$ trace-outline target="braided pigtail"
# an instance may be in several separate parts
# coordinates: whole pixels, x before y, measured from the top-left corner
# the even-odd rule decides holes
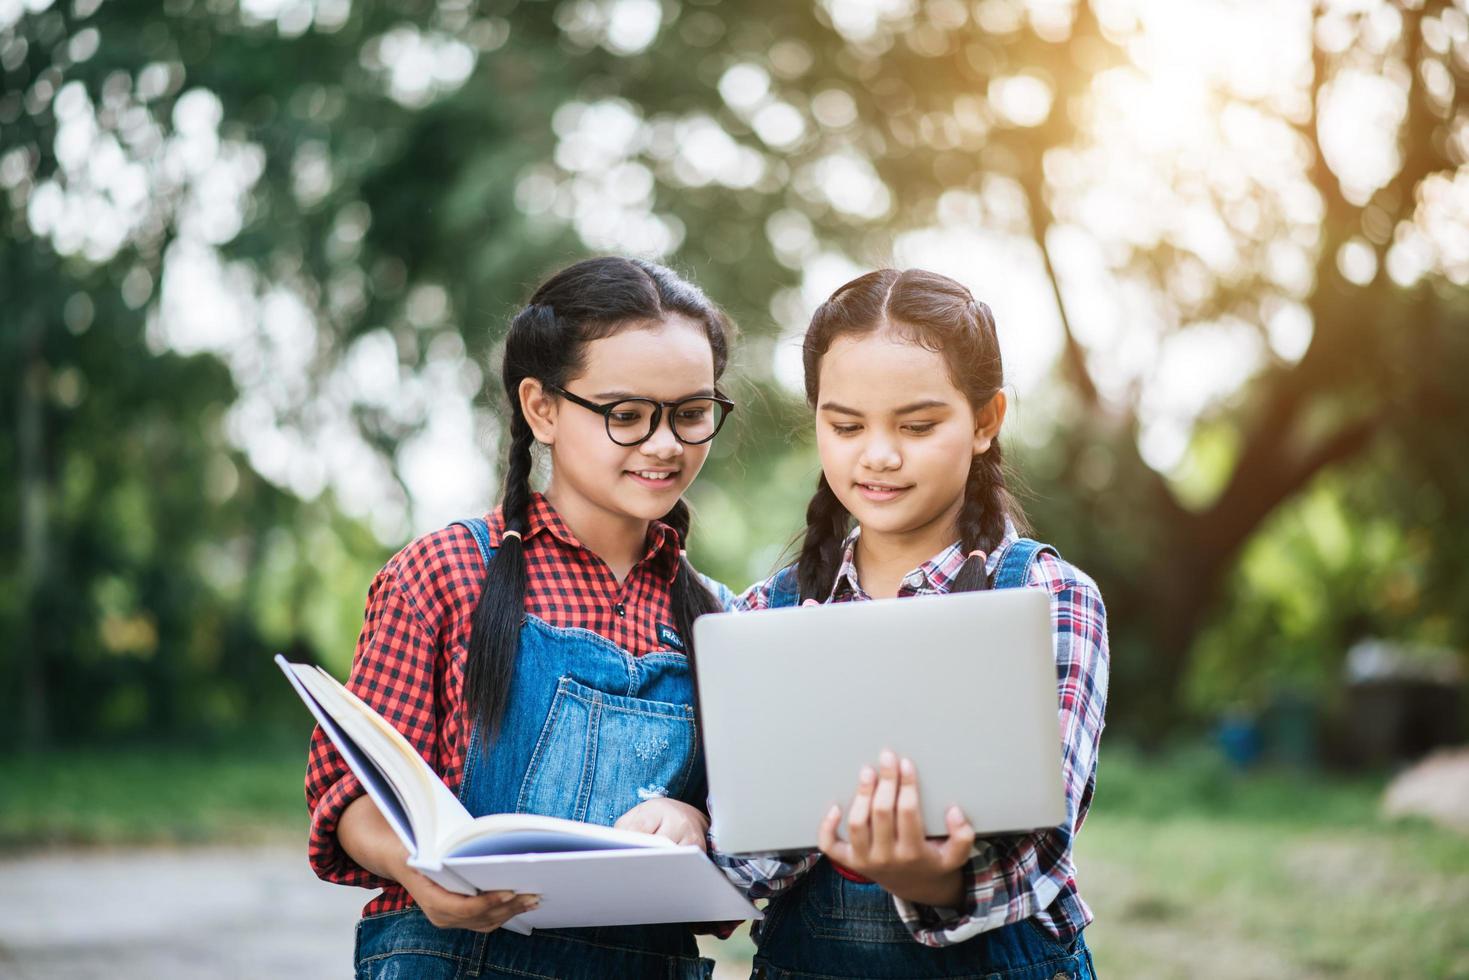
[[[516,402],[511,425],[511,439],[502,508],[506,532],[487,569],[484,586],[473,613],[464,682],[464,696],[468,710],[490,734],[496,734],[508,703],[520,632],[527,581],[523,536],[528,532],[533,434]]]
[[[988,451],[973,458],[966,483],[964,502],[957,520],[960,544],[968,556],[956,575],[951,591],[958,592],[985,590],[990,587],[985,567],[987,556],[993,553],[1004,538],[1008,496],[1005,490],[1002,452],[997,438],[992,443]]]
[[[661,520],[676,533],[679,544],[679,564],[673,585],[671,597],[677,628],[684,641],[686,651],[691,663],[694,657],[693,622],[701,615],[723,611],[722,605],[710,591],[688,560],[686,551],[691,521],[690,508],[681,497],[671,510]]]
[[[841,545],[848,532],[850,515],[835,494],[823,473],[819,479],[816,493],[811,499],[806,512],[807,524],[798,561],[798,579],[802,602],[811,598],[822,603],[829,597],[841,558]]]

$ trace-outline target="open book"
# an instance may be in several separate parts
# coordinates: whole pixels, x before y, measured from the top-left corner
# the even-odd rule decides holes
[[[446,889],[463,895],[499,889],[541,895],[541,906],[511,920],[504,927],[523,934],[541,928],[736,920],[762,917],[695,845],[678,845],[662,837],[534,814],[497,814],[474,818],[404,737],[378,713],[319,667],[290,663],[278,654],[274,659],[409,851],[409,864]]]

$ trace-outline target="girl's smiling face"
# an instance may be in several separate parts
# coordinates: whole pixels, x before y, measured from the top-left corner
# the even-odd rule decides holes
[[[903,536],[930,533],[947,537],[952,533],[961,507],[972,458],[988,450],[1004,416],[1004,394],[998,393],[978,414],[953,382],[945,358],[886,326],[873,332],[837,336],[821,358],[816,408],[817,446],[825,477],[836,497],[868,533]]]
[[[689,446],[678,441],[670,430],[667,408],[653,436],[636,446],[620,446],[610,438],[603,415],[545,391],[538,380],[527,378],[521,385],[522,406],[538,441],[551,447],[552,477],[547,493],[554,506],[567,517],[596,515],[617,520],[651,521],[667,514],[696,476],[708,456],[710,443]],[[587,342],[582,352],[583,369],[562,386],[571,393],[599,405],[634,396],[668,402],[699,395],[715,395],[714,356],[703,326],[676,314],[663,321],[631,325],[601,339]]]

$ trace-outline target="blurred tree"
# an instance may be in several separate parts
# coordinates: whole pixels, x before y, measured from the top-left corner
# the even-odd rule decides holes
[[[1,729],[25,745],[127,732],[200,730],[245,722],[279,686],[264,655],[269,645],[349,648],[367,579],[386,552],[360,525],[340,518],[332,496],[294,486],[270,452],[241,451],[258,429],[296,431],[314,453],[391,452],[425,422],[424,409],[399,411],[369,397],[345,404],[359,442],[339,447],[316,407],[356,337],[385,329],[407,371],[424,365],[432,336],[456,329],[449,307],[477,320],[519,299],[524,283],[565,246],[564,236],[523,234],[511,194],[513,173],[548,148],[542,121],[561,96],[553,75],[555,27],[524,17],[516,50],[484,63],[477,55],[503,46],[509,24],[458,5],[295,5],[264,18],[227,4],[75,1],[0,5],[0,290],[8,306],[0,341],[2,509],[19,517],[0,531],[9,600],[0,604],[0,624],[18,684],[5,686]],[[240,314],[206,291],[205,322],[192,310],[209,275],[227,279],[251,306]],[[239,379],[268,388],[267,413],[239,413]],[[198,342],[172,325],[194,313],[194,333],[226,332],[225,343]],[[478,70],[474,101],[443,98]],[[478,321],[464,330],[482,355],[490,335]],[[297,378],[275,376],[282,360],[307,365]],[[302,310],[307,331],[281,330]],[[407,56],[422,69],[405,72],[393,59]],[[218,326],[221,313],[245,322]]]
[[[1261,72],[1214,78],[1201,105],[1170,103],[1130,62],[1150,53],[1133,4],[931,3],[753,3],[738,11],[688,3],[648,51],[599,80],[558,116],[560,141],[545,201],[581,200],[634,172],[657,180],[656,208],[688,233],[680,251],[723,296],[773,297],[772,314],[800,328],[783,283],[831,250],[882,263],[900,230],[959,220],[1033,243],[1060,311],[1062,395],[1023,463],[1040,529],[1101,580],[1112,611],[1118,718],[1153,736],[1178,723],[1194,637],[1219,607],[1224,578],[1268,518],[1320,475],[1377,448],[1376,460],[1399,459],[1422,506],[1399,513],[1462,521],[1468,507],[1458,444],[1466,406],[1457,378],[1469,367],[1463,324],[1469,265],[1453,215],[1464,215],[1469,25],[1462,3],[1436,2],[1300,7],[1279,18],[1276,55],[1295,69],[1281,90],[1260,82]],[[1167,354],[1224,334],[1256,364],[1173,434],[1186,456],[1146,451],[1170,433],[1154,418],[1160,385],[1218,385],[1231,351],[1181,367]],[[1109,278],[1143,327],[1108,331],[1087,277]],[[1464,622],[1463,573],[1444,569],[1452,583],[1422,610]],[[1379,106],[1369,148],[1343,142],[1343,119],[1370,106]],[[1213,131],[1212,146],[1156,138],[1180,128]],[[583,237],[596,241],[598,212],[587,207],[572,214]],[[1234,32],[1219,41],[1247,46],[1258,39]]]
[[[695,554],[733,584],[770,570],[816,475],[803,410],[771,374],[781,332],[800,329],[813,270],[887,261],[901,231],[937,223],[982,230],[1034,255],[1056,301],[1062,330],[1058,382],[1020,460],[1039,530],[1100,579],[1113,614],[1115,718],[1158,732],[1177,722],[1189,654],[1246,542],[1319,474],[1369,452],[1405,477],[1389,494],[1395,520],[1464,525],[1462,453],[1465,261],[1451,243],[1464,180],[1466,21],[1462,5],[1379,3],[1282,15],[1280,61],[1303,67],[1283,92],[1217,79],[1205,106],[1155,106],[1136,66],[1149,42],[1129,3],[909,0],[874,4],[609,0],[396,3],[77,0],[0,5],[0,288],[8,302],[0,344],[1,501],[20,518],[0,532],[16,580],[0,608],[24,682],[4,714],[36,740],[112,711],[119,729],[184,725],[223,652],[305,638],[343,653],[367,574],[384,553],[358,521],[387,541],[407,536],[402,514],[352,498],[354,474],[376,459],[406,505],[405,458],[447,398],[467,398],[488,355],[508,313],[545,269],[587,250],[668,255],[743,322],[737,439],[723,440],[695,495],[703,514]],[[1256,365],[1192,417],[1160,421],[1151,403],[1179,340],[1252,335]],[[1340,150],[1328,118],[1360,103],[1364,76],[1383,105],[1375,155]],[[1462,625],[1462,580],[1446,538],[1431,560],[1444,577],[1421,600]],[[1193,145],[1129,137],[1139,119],[1145,136],[1202,123],[1228,134],[1206,160]],[[1146,329],[1110,332],[1096,296],[1116,302]],[[305,609],[302,596],[319,593],[340,616]],[[1356,157],[1386,160],[1364,179]],[[1219,385],[1203,360],[1199,388]]]

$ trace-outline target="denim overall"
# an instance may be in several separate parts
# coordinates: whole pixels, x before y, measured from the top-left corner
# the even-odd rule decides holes
[[[890,894],[878,884],[853,882],[836,871],[824,857],[791,890],[772,899],[763,922],[756,923],[757,952],[751,977],[769,980],[868,978],[886,980],[921,978],[969,978],[989,980],[1094,980],[1091,956],[1080,934],[1069,944],[1054,939],[1033,918],[987,931],[956,945],[932,948],[917,942],[897,914]],[[994,588],[1024,587],[1036,556],[1044,550],[1056,555],[1053,547],[1021,537],[1002,554],[992,582]],[[770,607],[799,605],[797,578],[792,567],[781,573],[772,585]]]
[[[706,789],[694,718],[693,683],[685,654],[671,650],[634,657],[604,637],[585,629],[553,627],[533,616],[524,617],[509,699],[499,736],[489,743],[476,723],[467,752],[459,798],[471,815],[526,812],[609,825],[643,800],[665,795],[702,807]],[[357,926],[356,967],[358,980],[443,980],[466,977],[606,980],[613,977],[705,980],[712,976],[712,962],[700,959],[691,929],[681,924],[546,930],[525,937],[502,929],[489,933],[437,928],[415,907],[365,918]],[[487,566],[492,555],[485,521],[477,519],[457,522],[472,532]]]

